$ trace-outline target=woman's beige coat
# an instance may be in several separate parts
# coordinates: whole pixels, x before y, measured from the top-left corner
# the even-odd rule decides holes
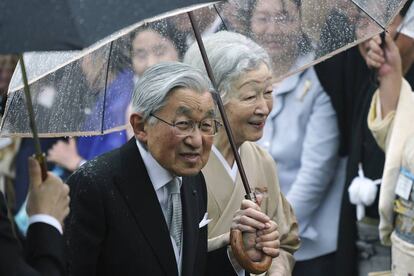
[[[391,112],[383,119],[380,113],[380,105],[378,91],[375,92],[371,105],[368,117],[368,125],[379,146],[386,152],[386,157],[380,192],[379,206],[380,220],[379,230],[382,243],[386,245],[391,245],[390,237],[393,230],[393,205],[395,197],[395,189],[402,161],[403,148],[408,137],[414,135],[414,93],[412,93],[410,85],[404,80],[402,86],[400,95],[396,111]]]
[[[274,161],[270,155],[254,143],[246,142],[240,147],[240,155],[252,190],[266,194],[261,205],[262,211],[278,224],[278,230],[280,234],[281,251],[280,256],[274,259],[271,267],[266,275],[291,275],[294,263],[293,253],[299,248],[300,242],[298,232],[298,225],[292,209],[280,190],[276,169]],[[237,174],[235,185],[228,173],[214,152],[211,152],[210,158],[203,171],[206,180],[208,192],[208,210],[209,218],[212,219],[208,227],[208,242],[209,250],[214,250],[224,246],[228,246],[229,232],[232,221],[233,215],[240,207],[241,202],[245,195],[243,185],[239,174]]]

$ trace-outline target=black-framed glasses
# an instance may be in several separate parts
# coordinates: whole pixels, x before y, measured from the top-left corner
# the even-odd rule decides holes
[[[194,132],[196,125],[203,136],[212,136],[216,135],[218,131],[222,124],[216,120],[212,118],[207,118],[203,120],[198,122],[191,120],[179,120],[175,122],[171,123],[166,121],[151,113],[150,116],[151,116],[168,125],[174,128],[176,136],[181,137],[189,136]]]

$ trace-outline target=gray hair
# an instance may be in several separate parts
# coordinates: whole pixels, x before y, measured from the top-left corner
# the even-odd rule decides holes
[[[144,120],[150,121],[150,114],[158,111],[166,104],[167,98],[170,92],[177,88],[185,88],[190,89],[198,93],[212,92],[213,88],[210,81],[203,72],[189,65],[178,62],[164,62],[155,65],[146,70],[139,80],[135,87],[132,99],[132,108],[134,112],[141,112]]]
[[[269,56],[265,50],[252,40],[247,37],[237,33],[226,31],[221,31],[205,37],[203,40],[216,82],[222,99],[225,103],[229,98],[229,94],[232,89],[233,82],[237,80],[241,74],[258,68],[262,63],[266,64],[269,69],[271,69],[271,62]],[[184,62],[206,72],[204,64],[197,44],[193,43],[184,56]]]

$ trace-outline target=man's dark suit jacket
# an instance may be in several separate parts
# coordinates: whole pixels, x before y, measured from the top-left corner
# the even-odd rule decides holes
[[[71,190],[71,213],[65,223],[65,232],[67,249],[68,269],[70,275],[149,275],[153,276],[162,275],[179,275],[169,233],[159,202],[138,149],[135,137],[123,146],[86,163],[74,174],[68,180]],[[207,194],[204,178],[201,173],[195,176],[183,177],[181,191],[183,214],[183,238],[182,275],[186,276],[205,275],[207,258],[207,227],[199,228],[199,223],[203,218],[207,208]],[[221,252],[222,259],[230,265],[225,254]]]
[[[24,253],[17,240],[12,233],[11,224],[7,216],[7,211],[5,201],[2,193],[0,191],[0,275],[8,276],[19,275],[29,276],[40,275],[64,275],[65,267],[64,265],[63,252],[64,245],[62,237],[58,230],[48,224],[40,223],[35,223],[29,226],[26,243],[26,247]]]

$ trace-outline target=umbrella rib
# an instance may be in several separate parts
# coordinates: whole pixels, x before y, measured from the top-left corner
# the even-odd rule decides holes
[[[385,26],[384,26],[380,23],[369,13],[358,3],[353,0],[352,0],[352,4],[353,3],[363,12],[372,20],[379,26],[381,27],[384,32],[385,30]]]
[[[101,130],[101,134],[105,133],[104,132],[104,127],[105,113],[106,99],[108,83],[109,73],[110,64],[112,52],[113,46],[113,41],[111,41],[110,46],[108,57],[108,59],[106,71],[105,81],[104,94],[102,111]]]
[[[256,202],[255,195],[251,191],[245,171],[239,154],[234,141],[234,137],[225,111],[223,103],[219,94],[217,90],[217,85],[212,70],[201,36],[200,32],[198,28],[195,23],[194,16],[192,11],[187,13],[189,17],[192,28],[194,32],[195,37],[200,50],[201,55],[208,75],[215,90],[212,95],[216,102],[222,118],[224,127],[226,131],[231,148],[239,171],[246,194],[245,198]]]
[[[228,31],[228,28],[222,16],[218,10],[217,6],[216,5],[215,3],[213,6],[217,14],[221,20],[222,23],[225,29]]]

